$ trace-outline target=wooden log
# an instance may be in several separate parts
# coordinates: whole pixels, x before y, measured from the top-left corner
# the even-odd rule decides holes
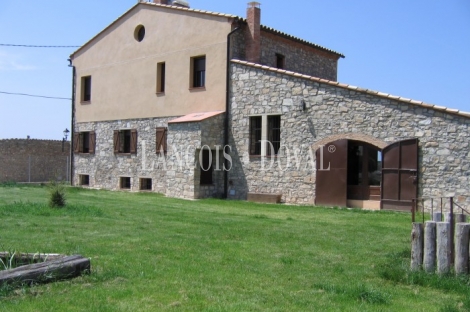
[[[467,222],[467,218],[465,214],[454,214],[454,222],[457,223],[465,223]]]
[[[442,218],[442,213],[440,212],[434,212],[432,218],[433,221],[437,222],[441,222],[443,221]]]
[[[423,267],[426,273],[434,273],[436,269],[436,222],[432,221],[428,221],[425,223],[424,234],[424,244]]]
[[[455,274],[469,274],[469,246],[470,224],[468,223],[456,223],[455,242]]]
[[[10,270],[0,271],[0,287],[4,284],[18,285],[36,283],[44,283],[64,279],[72,278],[81,275],[82,273],[90,270],[90,260],[79,255],[75,255],[71,256],[66,256],[55,260],[23,266]]]
[[[436,222],[437,244],[436,248],[437,252],[437,274],[445,274],[450,271],[451,261],[451,242],[450,238],[451,234],[450,222]]]
[[[411,264],[410,266],[412,271],[416,271],[420,269],[422,265],[423,261],[423,255],[424,235],[423,224],[415,222],[412,224],[411,243]]]

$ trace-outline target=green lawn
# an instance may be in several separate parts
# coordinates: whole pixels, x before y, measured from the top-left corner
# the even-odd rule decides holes
[[[421,274],[409,274],[405,268],[408,263],[411,226],[411,216],[405,213],[373,212],[280,205],[266,205],[243,202],[214,200],[188,201],[167,198],[156,194],[99,191],[73,188],[68,189],[68,207],[63,209],[47,208],[47,188],[9,185],[0,187],[0,249],[27,252],[78,254],[91,258],[92,274],[72,280],[0,292],[0,311],[7,311],[324,311],[464,311],[470,308],[468,279],[427,277]]]

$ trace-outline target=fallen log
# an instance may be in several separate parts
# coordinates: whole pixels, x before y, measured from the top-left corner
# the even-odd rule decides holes
[[[83,273],[90,271],[90,260],[79,255],[74,255],[72,256],[65,256],[54,260],[33,264],[21,266],[14,269],[0,271],[0,286],[7,284],[15,286],[16,285],[39,283],[45,283],[63,279],[67,279],[79,276]]]

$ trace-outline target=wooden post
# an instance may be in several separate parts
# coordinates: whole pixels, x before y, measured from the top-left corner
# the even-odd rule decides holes
[[[436,222],[432,221],[428,221],[425,223],[424,234],[424,245],[423,266],[424,270],[428,273],[434,273],[436,269]]]
[[[466,223],[467,221],[466,215],[464,214],[456,214],[454,215],[455,217],[455,223]]]
[[[436,222],[437,244],[436,248],[437,252],[437,274],[445,274],[450,271],[451,261],[451,242],[450,238],[451,234],[450,222]]]
[[[456,223],[455,242],[455,274],[469,274],[469,246],[470,224],[468,223]]]
[[[418,271],[422,265],[423,261],[423,254],[424,236],[423,223],[412,223],[411,244],[411,271]]]
[[[432,218],[433,221],[437,222],[441,222],[443,221],[442,218],[442,213],[440,212],[434,212]]]

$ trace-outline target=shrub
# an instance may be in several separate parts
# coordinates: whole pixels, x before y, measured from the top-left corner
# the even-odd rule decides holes
[[[57,208],[64,207],[66,204],[66,194],[65,187],[63,184],[53,181],[52,180],[49,184],[49,206],[52,208]]]

